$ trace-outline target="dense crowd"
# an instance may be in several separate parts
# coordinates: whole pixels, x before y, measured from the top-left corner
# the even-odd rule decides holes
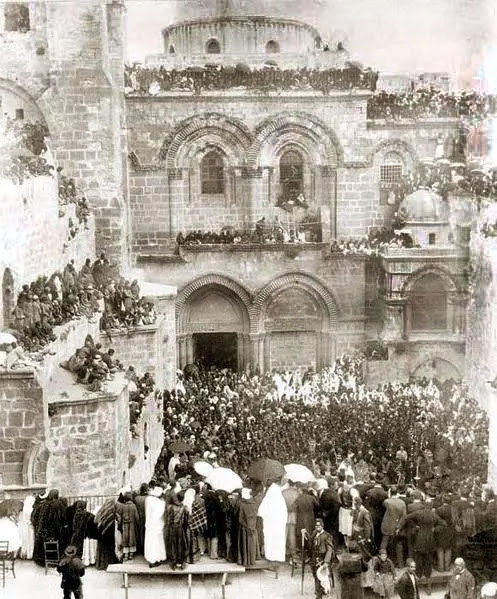
[[[415,460],[421,449],[430,446],[444,472],[449,473],[452,481],[474,482],[485,474],[487,430],[485,414],[462,386],[449,381],[443,384],[424,381],[389,384],[373,390],[365,388],[362,374],[364,365],[362,356],[339,358],[334,366],[320,372],[303,375],[298,372],[253,376],[217,371],[202,372],[200,376],[180,381],[174,390],[164,392],[164,422],[166,438],[191,439],[200,453],[206,450],[216,451],[222,462],[240,473],[245,472],[250,461],[262,456],[274,457],[285,463],[300,462],[312,468],[329,466],[352,450],[358,459],[368,460],[370,471],[381,471],[390,483],[397,482],[395,455],[401,445],[408,451],[410,463],[406,476],[410,481],[415,475]]]
[[[396,201],[400,201],[406,196],[420,189],[429,189],[440,195],[447,201],[449,194],[472,195],[478,203],[484,198],[494,201],[497,197],[497,170],[493,169],[486,171],[479,168],[473,168],[461,162],[452,162],[447,159],[443,158],[438,160],[421,163],[415,170],[406,174],[397,182],[388,184],[388,189],[394,193]]]
[[[355,63],[348,63],[344,68],[320,69],[305,68],[281,69],[269,61],[264,68],[256,69],[240,63],[236,67],[216,65],[201,67],[189,67],[182,70],[168,69],[164,67],[147,67],[140,64],[127,65],[125,71],[125,90],[128,94],[157,96],[164,92],[178,91],[193,92],[199,94],[203,91],[225,90],[232,88],[242,88],[254,91],[309,90],[316,90],[325,94],[333,90],[367,89],[375,91],[378,74],[370,69],[365,69]]]
[[[497,96],[481,94],[474,91],[468,92],[464,91],[459,94],[446,92],[431,86],[430,88],[421,88],[411,92],[399,92],[391,93],[384,91],[379,91],[368,99],[367,114],[368,119],[417,119],[425,117],[463,117],[478,120],[488,115],[495,114],[497,107]]]
[[[323,563],[331,567],[337,551],[359,552],[364,566],[363,583],[383,596],[396,577],[394,566],[403,567],[407,559],[415,557],[419,575],[429,580],[434,567],[443,572],[451,567],[453,558],[463,555],[469,542],[477,542],[482,546],[497,539],[497,519],[493,490],[483,485],[486,466],[487,421],[485,416],[460,383],[422,380],[383,385],[374,390],[364,387],[362,355],[339,358],[333,366],[319,373],[298,371],[264,374],[236,374],[228,370],[201,370],[192,365],[180,375],[175,389],[163,394],[166,442],[157,463],[154,478],[138,490],[126,488],[91,512],[83,500],[70,504],[54,490],[30,501],[19,517],[21,531],[32,525],[31,544],[23,553],[44,565],[43,540],[56,539],[62,551],[70,544],[83,559],[89,542],[97,544],[94,562],[98,568],[142,554],[152,568],[163,563],[183,570],[200,558],[225,559],[249,567],[260,557],[276,562],[299,560],[301,546],[310,559],[318,598],[322,597]],[[153,379],[142,380],[129,376],[144,394],[153,390]]]
[[[483,224],[481,228],[481,232],[484,237],[497,237],[497,220],[492,223],[487,222]]]
[[[93,263],[88,257],[78,273],[72,260],[66,265],[62,273],[54,272],[51,277],[41,276],[30,284],[25,284],[19,294],[10,323],[22,348],[30,352],[39,351],[51,341],[55,340],[54,327],[82,317],[92,318],[100,309],[100,300],[103,300],[103,312],[101,318],[101,327],[110,337],[112,329],[126,327],[153,324],[156,319],[154,304],[140,295],[140,289],[137,281],[130,282],[116,275],[115,270],[103,252]]]

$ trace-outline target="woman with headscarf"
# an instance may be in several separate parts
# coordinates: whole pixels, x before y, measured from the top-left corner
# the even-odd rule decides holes
[[[145,501],[145,529],[144,556],[150,568],[156,567],[162,562],[166,561],[166,549],[164,536],[165,518],[165,511],[166,505],[162,496],[164,492],[162,488],[155,481],[150,483],[150,487],[149,494]]]
[[[59,491],[55,489],[50,491],[46,499],[41,502],[39,509],[33,510],[32,521],[35,532],[35,541],[34,546],[33,559],[39,566],[45,566],[45,558],[44,543],[48,541],[55,541],[59,543],[59,555],[64,551],[67,543],[66,536],[66,530],[67,526],[66,517],[66,511],[67,507],[65,501],[59,498]]]
[[[242,487],[241,496],[237,504],[238,537],[237,558],[238,565],[249,566],[255,565],[256,559],[260,558],[260,554],[257,530],[257,514],[261,499],[253,498],[251,489]]]
[[[139,520],[138,511],[133,499],[131,491],[128,491],[123,494],[122,501],[116,504],[116,515],[117,527],[121,535],[121,539],[122,557],[123,561],[128,560],[132,560],[137,549],[137,539],[139,527]]]
[[[72,532],[71,538],[69,544],[76,547],[78,557],[82,559],[83,553],[84,540],[91,532],[91,528],[93,523],[94,517],[86,508],[87,506],[87,501],[79,500],[74,503],[74,509],[72,519],[70,525]]]

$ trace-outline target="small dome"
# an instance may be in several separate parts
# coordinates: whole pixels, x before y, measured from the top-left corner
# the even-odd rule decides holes
[[[399,212],[405,215],[407,222],[414,221],[448,222],[449,211],[448,210],[448,204],[443,200],[441,196],[430,190],[421,189],[414,192],[406,197],[401,203],[399,207]]]

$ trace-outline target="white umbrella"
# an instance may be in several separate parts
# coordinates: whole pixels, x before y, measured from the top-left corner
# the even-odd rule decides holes
[[[284,466],[287,478],[293,482],[308,483],[313,481],[315,477],[310,469],[303,465],[297,464],[289,464]]]
[[[17,343],[17,340],[12,334],[4,332],[0,332],[0,345],[8,344]]]
[[[217,468],[213,468],[212,472],[206,477],[206,482],[215,490],[223,490],[229,493],[233,492],[235,489],[242,488],[243,484],[240,476],[230,469],[221,467]]]
[[[200,460],[193,464],[193,467],[196,473],[200,475],[205,477],[209,476],[214,469],[212,465],[207,462]]]

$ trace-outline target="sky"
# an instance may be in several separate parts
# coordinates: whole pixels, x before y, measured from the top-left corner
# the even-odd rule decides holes
[[[447,71],[455,78],[470,82],[476,78],[491,82],[493,92],[497,86],[496,60],[497,50],[495,46],[497,18],[497,3],[490,0],[230,0],[232,14],[261,14],[299,19],[316,26],[326,41],[344,41],[353,58],[384,73],[408,73],[428,71]],[[199,17],[214,16],[216,9],[216,0],[127,0],[127,55],[129,61],[142,60],[147,54],[162,53],[161,29],[178,20]],[[482,86],[477,80],[471,87]]]

